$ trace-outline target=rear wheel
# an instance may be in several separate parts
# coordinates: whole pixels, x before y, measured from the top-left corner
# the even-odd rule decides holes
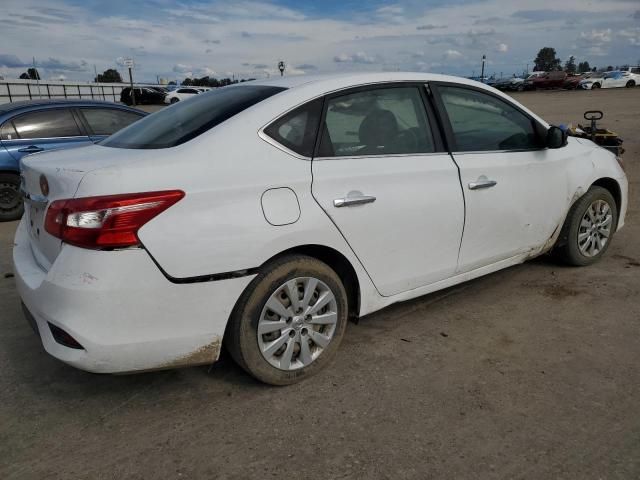
[[[318,372],[331,362],[336,353],[346,328],[348,308],[345,289],[337,274],[323,262],[307,256],[297,255],[280,258],[268,265],[250,284],[240,298],[232,314],[227,332],[226,345],[233,358],[240,366],[257,379],[272,385],[287,385],[297,382]]]
[[[179,102],[179,99],[174,97],[174,99],[173,97],[170,101],[171,104],[175,104],[175,103]]]
[[[23,213],[23,206],[22,197],[19,190],[20,188],[20,178],[17,174],[7,173],[0,173],[0,221],[10,221],[20,219]]]
[[[599,260],[608,248],[617,226],[617,207],[614,199],[609,191],[601,187],[594,186],[571,207],[558,241],[559,245],[555,252],[559,258],[570,265],[581,266],[589,265]]]

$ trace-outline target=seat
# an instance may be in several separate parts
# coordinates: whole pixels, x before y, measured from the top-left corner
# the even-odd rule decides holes
[[[359,140],[363,147],[359,153],[362,154],[379,154],[384,153],[385,149],[395,141],[399,132],[399,128],[397,120],[395,116],[391,111],[377,108],[368,113],[359,126]]]

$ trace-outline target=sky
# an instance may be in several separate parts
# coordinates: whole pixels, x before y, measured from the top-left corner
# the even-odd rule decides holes
[[[423,71],[467,76],[479,74],[482,55],[487,55],[487,73],[510,75],[532,67],[537,51],[544,46],[554,47],[563,62],[571,55],[594,66],[640,64],[640,0],[400,0],[396,1],[308,0],[233,1],[203,0],[3,0],[0,15],[0,73],[5,79],[17,77],[35,62],[43,79],[93,80],[94,72],[116,67],[124,76],[123,58],[131,57],[135,60],[134,80],[150,82],[160,78],[176,80],[197,76],[260,78],[278,74],[277,64],[280,59],[287,63],[286,74],[302,74],[356,71]]]

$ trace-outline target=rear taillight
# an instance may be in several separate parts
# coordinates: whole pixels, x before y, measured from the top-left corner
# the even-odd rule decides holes
[[[183,198],[185,194],[179,190],[125,194],[60,200],[52,202],[47,211],[45,222],[46,231],[66,243],[80,247],[94,249],[122,248],[141,245],[136,232],[147,222]]]

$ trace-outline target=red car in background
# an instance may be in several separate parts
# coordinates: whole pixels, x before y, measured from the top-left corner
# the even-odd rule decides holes
[[[525,83],[525,89],[539,89],[562,88],[567,77],[567,73],[560,71],[553,71],[532,78],[528,78]]]

